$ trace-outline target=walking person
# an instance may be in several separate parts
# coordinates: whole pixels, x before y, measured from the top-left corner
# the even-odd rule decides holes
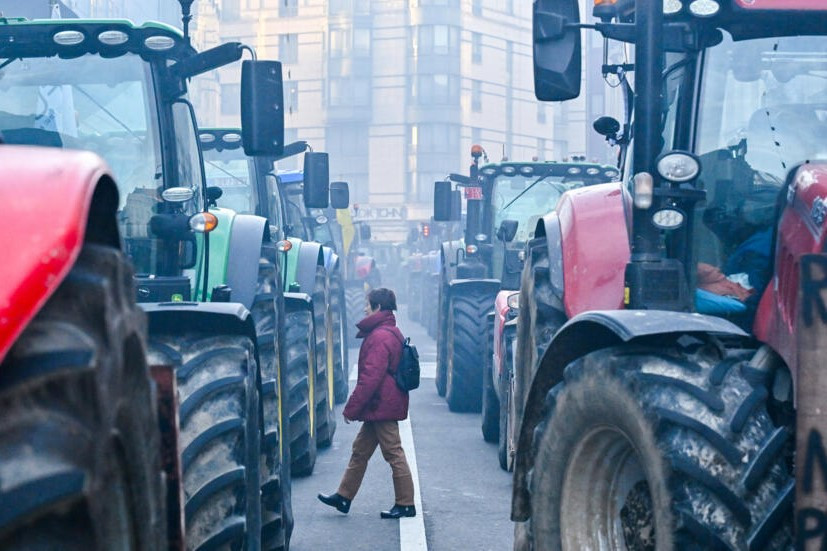
[[[337,491],[331,495],[318,494],[319,500],[343,513],[347,513],[364,477],[368,463],[378,444],[384,458],[391,465],[395,497],[395,504],[391,509],[380,513],[381,518],[415,517],[413,480],[401,443],[398,422],[407,418],[409,401],[408,394],[399,388],[393,376],[402,356],[403,337],[396,325],[396,320],[393,312],[396,308],[396,298],[392,290],[378,287],[368,293],[365,309],[366,317],[357,324],[359,331],[356,337],[363,339],[359,354],[357,384],[346,404],[343,412],[346,424],[352,421],[364,421],[353,443],[352,454]]]

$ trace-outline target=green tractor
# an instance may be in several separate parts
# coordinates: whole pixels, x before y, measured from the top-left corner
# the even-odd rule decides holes
[[[242,212],[256,214],[268,220],[270,236],[280,252],[278,256],[286,302],[288,373],[295,436],[305,440],[310,432],[317,448],[330,446],[336,427],[334,402],[344,402],[348,391],[342,342],[341,289],[337,257],[330,249],[310,240],[301,215],[307,205],[328,197],[328,177],[326,153],[305,153],[308,197],[288,195],[275,171],[275,161],[305,150],[291,143],[280,156],[247,156],[243,150],[238,129],[200,129],[200,135],[209,189],[216,195],[216,203]],[[293,474],[299,475],[311,474],[313,467],[310,456],[294,454]],[[305,380],[309,380],[312,388],[312,408],[306,401]],[[307,307],[311,310],[313,319],[310,327],[302,318]],[[312,374],[306,370],[306,358],[314,358]],[[308,293],[313,300],[308,303],[296,293]],[[314,335],[313,352],[308,346],[308,334]],[[312,432],[308,413],[312,413]]]
[[[168,476],[169,538],[174,541],[176,531],[190,550],[217,547],[287,549],[292,528],[290,497],[290,450],[281,436],[288,434],[283,341],[284,315],[276,250],[264,218],[213,207],[206,186],[194,110],[186,94],[189,78],[240,60],[247,46],[231,42],[197,54],[184,34],[169,26],[152,23],[137,26],[125,20],[29,20],[0,18],[0,129],[7,143],[95,151],[108,162],[115,177],[120,198],[116,210],[124,248],[135,266],[137,298],[149,318],[149,363],[174,366],[177,391],[161,418],[162,433],[173,438],[165,448],[173,476]],[[249,154],[282,154],[281,64],[273,61],[243,61],[241,82],[242,140]],[[183,1],[185,30],[190,3]]]
[[[532,236],[537,220],[554,207],[561,194],[569,189],[612,180],[619,175],[617,169],[596,164],[543,162],[510,162],[478,164],[484,153],[481,147],[473,146],[470,176],[451,174],[448,181],[435,182],[434,207],[434,221],[458,220],[460,195],[464,189],[467,211],[463,238],[443,243],[441,250],[437,344],[437,367],[436,382],[438,393],[445,396],[451,411],[481,411],[486,351],[493,337],[487,329],[486,317],[494,307],[495,298],[500,290],[513,290],[519,288],[523,262],[522,252],[524,245]]]

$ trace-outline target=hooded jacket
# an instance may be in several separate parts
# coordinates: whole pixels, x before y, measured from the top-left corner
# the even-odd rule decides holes
[[[394,314],[390,311],[379,311],[361,320],[357,325],[359,331],[356,337],[364,339],[360,348],[358,363],[358,377],[355,389],[348,400],[343,412],[348,419],[363,421],[398,421],[407,418],[409,401],[408,394],[399,389],[393,376],[401,358],[403,336],[397,327]]]

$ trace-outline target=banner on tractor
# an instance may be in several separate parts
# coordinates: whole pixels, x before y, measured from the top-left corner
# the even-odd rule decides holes
[[[470,186],[464,188],[465,192],[465,196],[466,200],[483,200],[482,188],[477,186]]]

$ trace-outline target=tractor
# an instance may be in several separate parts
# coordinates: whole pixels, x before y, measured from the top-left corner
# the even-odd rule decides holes
[[[343,288],[338,257],[331,247],[318,243],[312,230],[321,218],[308,219],[307,206],[327,207],[328,175],[324,153],[305,153],[305,174],[298,173],[299,181],[287,188],[288,177],[276,173],[274,162],[307,149],[304,142],[290,143],[280,157],[246,157],[241,146],[239,128],[201,129],[200,133],[208,185],[220,187],[222,194],[215,200],[219,206],[226,206],[239,212],[256,214],[268,219],[271,238],[284,252],[278,256],[285,290],[306,292],[314,298],[316,343],[317,355],[317,426],[317,434],[323,435],[317,442],[322,447],[330,444],[334,432],[325,425],[328,421],[325,408],[332,409],[334,402],[341,403],[347,398],[346,353],[343,335],[345,328],[342,316]],[[286,298],[287,317],[292,318],[294,300]],[[297,331],[291,331],[294,337],[304,341]],[[291,342],[286,344],[288,350],[295,345]]]
[[[594,128],[618,147],[624,182],[579,190],[537,223],[527,247],[518,307],[514,397],[519,425],[514,428],[514,479],[512,509],[516,549],[783,549],[823,547],[826,518],[823,509],[801,506],[801,500],[823,485],[812,481],[824,450],[817,432],[802,436],[802,408],[823,405],[823,387],[808,388],[801,380],[823,368],[799,353],[795,336],[808,328],[799,316],[799,275],[806,272],[803,256],[824,251],[825,239],[827,64],[827,10],[820,0],[626,0],[594,2],[595,23],[580,24],[578,0],[535,0],[533,32],[535,94],[542,101],[565,101],[579,95],[581,67],[581,28],[594,29],[607,41],[603,52],[634,47],[634,56],[603,59],[604,78],[624,91],[628,108],[623,123],[603,117]],[[807,436],[810,446],[796,450],[796,437]]]
[[[5,258],[0,268],[0,413],[0,471],[3,475],[0,549],[62,548],[67,540],[83,549],[160,549],[167,546],[167,526],[175,535],[175,517],[168,520],[161,466],[161,456],[176,449],[162,444],[153,384],[146,356],[146,316],[136,304],[132,268],[124,254],[117,224],[118,191],[111,172],[101,159],[91,153],[54,151],[41,148],[0,145],[0,196],[10,208],[7,228],[0,236]],[[172,489],[178,484],[175,469],[167,471]],[[159,387],[158,398],[169,396]]]
[[[134,280],[125,269],[117,273],[120,286],[135,285],[137,300],[148,316],[148,363],[173,366],[177,391],[161,419],[165,435],[179,435],[166,459],[181,468],[180,485],[166,492],[173,504],[182,495],[186,547],[195,549],[219,546],[273,549],[288,548],[292,524],[290,497],[290,446],[282,436],[290,434],[285,391],[283,334],[284,322],[276,254],[265,219],[210,206],[194,111],[187,94],[188,79],[239,60],[249,47],[229,42],[198,54],[186,36],[191,2],[182,1],[184,32],[153,22],[137,26],[125,20],[48,20],[0,19],[0,129],[7,143],[90,150],[104,158],[112,170],[119,194],[115,207],[120,237],[136,272]],[[283,146],[280,63],[272,61],[243,61],[241,78],[242,142],[250,155],[281,154]],[[99,511],[118,516],[123,512],[116,501],[94,505],[89,523]],[[130,436],[138,431],[139,417],[119,412]],[[86,346],[86,336],[66,334],[65,346]],[[113,524],[103,536],[129,537],[127,529]],[[126,298],[106,298],[106,308],[125,308]],[[132,451],[120,447],[110,457],[133,461]],[[82,286],[103,285],[93,273],[77,282]],[[109,478],[91,489],[118,488],[117,480]],[[308,455],[306,447],[292,452]],[[98,548],[120,548],[102,543]]]
[[[498,291],[518,289],[522,264],[522,246],[532,237],[537,220],[554,207],[558,198],[565,190],[613,179],[618,175],[617,169],[596,164],[543,162],[508,162],[479,164],[483,151],[479,146],[473,146],[470,176],[452,174],[447,181],[435,182],[434,205],[434,220],[439,221],[459,220],[460,189],[453,189],[452,182],[463,188],[466,201],[466,220],[463,239],[442,243],[438,298],[437,364],[436,383],[438,393],[445,397],[451,411],[481,411],[486,350],[492,337],[486,329],[486,316],[493,307]]]

